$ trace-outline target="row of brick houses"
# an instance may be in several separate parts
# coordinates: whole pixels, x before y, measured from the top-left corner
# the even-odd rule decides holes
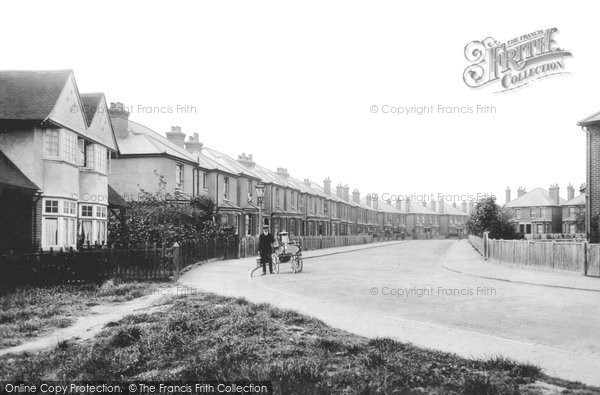
[[[110,211],[126,208],[126,200],[137,199],[141,190],[152,193],[161,190],[183,200],[200,195],[210,195],[215,201],[215,220],[231,226],[242,236],[258,234],[260,230],[257,185],[261,182],[265,187],[262,215],[264,223],[270,224],[274,232],[285,230],[295,235],[401,234],[417,237],[436,237],[455,236],[464,231],[468,208],[465,202],[461,208],[442,202],[431,202],[429,206],[408,200],[393,202],[366,196],[344,184],[333,185],[328,177],[321,183],[293,177],[284,167],[272,171],[256,163],[251,154],[242,153],[235,158],[202,145],[196,132],[187,138],[178,125],[163,135],[146,126],[129,119],[129,114],[121,103],[112,103],[109,107],[103,93],[79,93],[72,70],[57,71],[0,71],[0,224],[0,249],[4,251],[76,247],[81,244],[106,244],[108,237],[107,221]]]
[[[528,235],[534,235],[556,233],[574,234],[586,232],[577,224],[579,214],[585,211],[586,194],[585,189],[585,184],[580,187],[579,195],[575,197],[575,189],[570,183],[567,189],[567,199],[560,198],[560,187],[555,184],[546,189],[538,187],[528,192],[520,186],[517,191],[517,196],[513,201],[511,194],[511,189],[507,186],[505,207],[509,209],[512,215],[512,221],[521,233]]]
[[[358,189],[350,190],[349,185],[339,184],[335,188],[328,177],[320,184],[308,179],[298,179],[289,174],[286,168],[269,169],[256,163],[252,154],[242,153],[235,158],[211,148],[205,147],[200,141],[197,133],[186,137],[180,126],[173,126],[166,136],[129,119],[129,114],[121,103],[112,103],[109,112],[112,119],[119,151],[113,155],[110,183],[120,195],[132,199],[142,190],[153,193],[159,189],[158,176],[163,180],[166,191],[186,198],[201,194],[209,194],[216,203],[218,220],[234,227],[240,235],[257,235],[260,229],[258,200],[255,190],[259,182],[265,184],[265,195],[263,205],[263,222],[271,225],[274,232],[285,230],[294,235],[348,235],[372,233],[405,233],[409,235],[455,236],[464,231],[467,214],[466,204],[462,210],[447,204],[441,204],[438,212],[433,201],[433,209],[409,201],[387,202],[371,196],[362,197]]]

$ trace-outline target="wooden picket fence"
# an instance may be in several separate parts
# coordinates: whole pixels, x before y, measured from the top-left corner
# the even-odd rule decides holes
[[[581,273],[586,276],[600,277],[600,244],[590,244],[585,241],[553,240],[536,241],[528,240],[498,240],[470,235],[468,239],[472,246],[487,259],[503,263],[508,263],[526,267],[541,267],[550,269],[577,272]]]
[[[133,246],[126,248],[93,248],[77,250],[70,249],[48,250],[32,253],[10,254],[0,255],[0,290],[23,285],[36,285],[40,286],[62,284],[101,282],[107,279],[167,281],[176,277],[186,266],[211,259],[238,259],[238,236],[229,236],[209,239],[187,240],[177,243],[177,247],[152,244]],[[176,274],[173,257],[176,251],[179,259]]]
[[[353,235],[351,236],[291,236],[290,240],[301,245],[303,250],[312,250],[366,244],[387,241],[396,240],[395,236]],[[258,252],[258,237],[250,236],[240,239],[239,250],[239,257],[248,257],[257,256]]]

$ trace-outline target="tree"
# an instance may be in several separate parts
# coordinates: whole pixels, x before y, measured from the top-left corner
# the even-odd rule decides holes
[[[490,238],[501,239],[520,239],[524,236],[518,232],[511,221],[512,217],[510,211],[502,208],[496,203],[495,197],[491,196],[480,199],[475,205],[473,211],[467,221],[467,225],[469,232],[481,237],[484,232],[490,232]]]

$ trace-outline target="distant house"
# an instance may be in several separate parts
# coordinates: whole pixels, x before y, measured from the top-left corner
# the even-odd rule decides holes
[[[576,198],[574,195],[574,187],[570,184],[567,188],[567,201],[562,206],[562,233],[574,234],[577,233],[585,233],[585,226],[581,227],[577,227],[578,218],[581,214],[585,213],[586,195],[584,192],[580,193]],[[581,190],[584,190],[583,185]]]
[[[561,233],[563,228],[562,219],[562,207],[566,201],[559,196],[559,189],[558,185],[551,185],[548,190],[540,187],[528,192],[524,190],[520,190],[520,196],[513,200],[510,199],[510,189],[507,189],[507,202],[504,207],[510,210],[512,217],[512,221],[521,233],[528,235],[534,234]]]
[[[107,212],[109,205],[108,175],[110,171],[110,153],[117,149],[104,95],[100,93],[80,94],[72,70],[55,71],[0,71],[0,223],[1,249],[18,251],[68,247],[74,248],[82,244],[107,244]]]
[[[450,237],[456,237],[460,235],[464,235],[466,232],[466,222],[469,216],[467,212],[467,203],[464,201],[460,210],[454,202],[451,206],[442,201],[438,201],[439,231],[440,235],[444,235]]]

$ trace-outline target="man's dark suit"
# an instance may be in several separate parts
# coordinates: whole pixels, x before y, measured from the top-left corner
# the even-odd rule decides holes
[[[261,232],[259,239],[259,251],[261,259],[262,269],[263,267],[263,273],[266,273],[266,263],[270,264],[269,265],[269,270],[271,274],[273,272],[272,265],[272,244],[275,240],[273,235],[270,233],[265,234]]]

